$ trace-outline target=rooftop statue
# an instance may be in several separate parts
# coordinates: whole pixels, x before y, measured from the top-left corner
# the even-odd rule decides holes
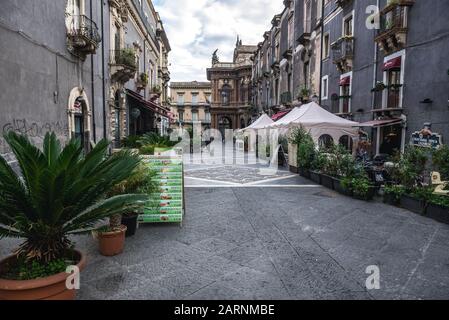
[[[212,65],[219,63],[219,58],[217,54],[218,50],[218,49],[214,51],[212,57]]]

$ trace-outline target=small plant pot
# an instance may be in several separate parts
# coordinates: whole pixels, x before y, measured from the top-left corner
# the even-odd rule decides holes
[[[122,219],[122,223],[127,229],[125,235],[126,237],[130,237],[135,235],[137,227],[138,214],[134,214],[132,215],[123,215]]]
[[[425,205],[424,201],[420,200],[408,195],[402,195],[400,201],[401,207],[412,212],[422,215],[425,213]]]
[[[449,207],[447,207],[435,204],[430,203],[427,208],[426,215],[428,217],[442,223],[449,224]]]
[[[340,179],[334,179],[334,187],[337,192],[346,196],[353,197],[353,194],[352,190],[349,190],[343,186]]]
[[[334,188],[334,178],[330,176],[323,174],[321,176],[321,184],[325,187],[333,190]]]
[[[314,171],[310,171],[310,179],[314,182],[318,184],[321,184],[321,174],[318,172]]]
[[[70,274],[64,272],[52,276],[31,280],[12,280],[0,279],[0,300],[74,300],[76,297],[76,290],[68,289],[66,285],[66,281]],[[78,251],[73,251],[73,255],[76,260],[79,261],[76,265],[81,272],[86,264],[86,256]],[[16,256],[11,256],[0,261],[0,270],[4,270],[10,264],[16,261]]]
[[[118,255],[122,253],[124,248],[125,236],[127,230],[126,226],[122,225],[120,230],[108,232],[98,232],[97,235],[99,242],[100,253],[104,256],[108,256],[109,257]]]

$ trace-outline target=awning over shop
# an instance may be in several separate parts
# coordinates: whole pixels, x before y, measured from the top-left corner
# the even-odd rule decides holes
[[[396,68],[400,68],[402,63],[402,58],[403,57],[399,56],[384,63],[383,70],[386,71]]]
[[[345,76],[347,77],[341,78],[340,82],[340,86],[346,86],[350,85],[351,79],[351,77],[349,76]]]
[[[279,112],[272,116],[272,120],[275,121],[277,121],[289,113],[291,110],[287,111],[283,111]]]
[[[392,119],[376,120],[363,123],[361,123],[357,126],[362,127],[370,127],[374,128],[378,127],[382,127],[391,125],[398,124],[402,122],[402,119],[400,118],[393,118],[395,119]]]
[[[138,101],[141,106],[151,111],[164,117],[169,117],[169,111],[161,106],[151,101],[145,100],[144,97],[137,93],[131,90],[127,89],[126,90],[126,94],[130,97]]]

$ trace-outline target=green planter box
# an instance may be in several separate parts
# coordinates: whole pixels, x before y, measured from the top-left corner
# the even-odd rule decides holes
[[[334,178],[330,176],[323,174],[321,174],[321,184],[327,188],[334,190]]]
[[[340,179],[334,179],[334,187],[337,192],[344,195],[351,197],[353,197],[353,193],[352,190],[349,190],[343,186]]]
[[[445,207],[440,205],[430,203],[427,208],[426,212],[426,216],[437,221],[442,223],[449,224],[449,207]]]
[[[400,203],[401,207],[412,212],[422,215],[425,213],[425,206],[426,208],[424,201],[420,200],[408,195],[402,195],[401,198]]]
[[[314,182],[318,184],[321,184],[321,174],[318,172],[314,171],[310,171],[310,179]]]
[[[308,179],[310,179],[310,171],[308,169],[300,168],[299,169],[299,174],[303,177],[304,177]]]
[[[376,187],[370,187],[368,192],[367,194],[363,196],[359,195],[354,192],[353,197],[356,199],[365,201],[369,201],[373,200],[375,195],[376,195]]]

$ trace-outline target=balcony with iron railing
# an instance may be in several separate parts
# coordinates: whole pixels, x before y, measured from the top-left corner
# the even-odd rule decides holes
[[[410,7],[414,5],[414,0],[398,0],[392,1],[380,12],[380,28],[376,37],[375,40],[379,45],[382,50],[386,53],[391,53],[399,50],[405,47],[407,41],[408,21],[408,14]]]
[[[150,37],[154,42],[154,43],[157,47],[159,50],[159,44],[156,38],[155,28],[151,26],[150,22],[147,19],[145,15],[144,9],[143,9],[141,1],[137,0],[132,0],[132,2],[140,18],[140,19],[144,25],[146,30],[148,33]]]
[[[84,15],[69,15],[66,17],[67,27],[67,34],[69,51],[79,55],[85,58],[86,55],[91,54],[95,54],[99,44],[102,40],[96,24],[93,20]]]
[[[380,85],[376,88],[372,90],[374,95],[374,103],[373,110],[374,112],[395,111],[401,111],[402,107],[401,103],[402,89],[403,85],[399,84],[392,84],[394,85],[380,86]]]
[[[126,83],[131,79],[135,77],[137,70],[137,59],[136,54],[134,49],[130,48],[123,48],[125,49],[111,50],[110,55],[110,60],[109,64],[111,69],[112,80],[117,82]]]
[[[334,43],[333,43],[331,47],[333,58],[333,63],[336,64],[338,70],[343,73],[348,72],[352,70],[354,54],[354,37],[350,36],[346,36],[339,39]]]

